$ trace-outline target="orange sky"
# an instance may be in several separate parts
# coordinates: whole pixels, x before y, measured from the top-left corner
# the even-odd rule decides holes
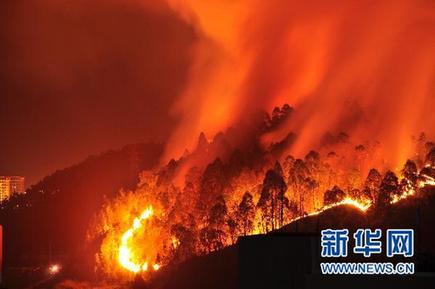
[[[0,89],[0,174],[23,175],[27,177],[26,185],[30,185],[46,175],[79,162],[90,155],[121,147],[127,144],[153,140],[164,142],[177,121],[169,115],[170,108],[184,86],[187,70],[190,64],[190,48],[196,36],[190,25],[184,22],[164,1],[114,0],[95,1],[81,0],[29,0],[25,1],[5,0],[0,2]]]
[[[190,71],[190,80],[180,99],[173,108],[173,113],[182,119],[168,146],[167,157],[181,154],[185,147],[194,143],[202,130],[210,137],[218,131],[223,130],[255,109],[269,109],[286,102],[295,107],[296,114],[285,127],[271,135],[265,136],[266,142],[279,140],[290,131],[298,132],[298,140],[288,151],[296,155],[304,155],[309,149],[318,147],[320,138],[327,132],[347,131],[357,142],[372,138],[381,141],[386,148],[383,152],[385,158],[390,160],[392,165],[402,161],[409,155],[411,136],[424,131],[434,138],[435,117],[432,111],[435,106],[435,3],[431,1],[291,1],[287,0],[271,1],[227,1],[169,0],[170,5],[197,29],[201,36],[194,47],[194,64]]]
[[[376,139],[385,144],[384,156],[394,163],[407,157],[410,147],[410,136],[425,131],[433,138],[435,123],[434,69],[435,65],[435,3],[429,0],[367,1],[299,1],[221,0],[91,1],[50,0],[21,2],[6,0],[1,3],[0,55],[4,60],[0,69],[0,150],[0,174],[18,174],[27,176],[31,183],[53,171],[80,161],[87,156],[130,143],[150,140],[165,141],[169,138],[165,159],[180,156],[185,148],[193,144],[202,130],[210,137],[259,109],[271,109],[286,102],[296,109],[295,115],[282,129],[264,137],[265,143],[278,140],[291,131],[298,133],[298,140],[288,151],[298,156],[317,146],[324,133],[345,130],[357,141]]]

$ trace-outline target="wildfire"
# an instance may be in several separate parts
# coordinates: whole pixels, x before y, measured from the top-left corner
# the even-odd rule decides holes
[[[418,185],[421,189],[422,188],[426,186],[435,186],[435,178],[432,177],[427,175],[422,175],[424,176],[424,180],[421,180]]]
[[[394,204],[415,194],[415,190],[409,182],[408,182],[405,188],[402,193],[403,194],[397,195],[393,195],[390,203],[393,204]],[[419,187],[423,187],[426,185],[422,184],[422,186],[419,184]]]
[[[366,202],[362,202],[349,198],[345,198],[344,200],[336,204],[335,205],[335,206],[342,205],[349,205],[353,206],[358,209],[364,212],[368,210],[372,204],[372,203],[368,201]]]
[[[210,143],[202,136],[199,140],[198,149],[177,161],[172,161],[161,169],[148,171],[141,174],[139,183],[135,191],[123,191],[113,200],[107,202],[95,220],[96,224],[90,234],[90,238],[102,237],[100,250],[96,255],[96,262],[101,272],[117,278],[132,279],[138,274],[145,278],[152,277],[150,273],[170,264],[176,264],[194,256],[206,254],[234,244],[241,235],[264,234],[306,217],[318,215],[330,209],[341,206],[353,207],[364,214],[374,207],[381,208],[389,203],[393,204],[422,192],[424,187],[435,185],[432,161],[435,157],[435,147],[432,153],[425,152],[418,155],[427,155],[425,160],[419,158],[419,162],[430,162],[429,166],[419,169],[415,161],[408,160],[400,172],[388,171],[383,175],[373,167],[365,179],[360,169],[355,168],[354,157],[347,164],[345,159],[336,157],[354,149],[357,156],[366,151],[362,158],[372,151],[370,146],[356,150],[352,144],[343,143],[348,149],[343,148],[333,154],[323,154],[312,150],[302,159],[297,159],[290,155],[274,160],[271,153],[275,147],[265,148],[269,152],[260,157],[254,149],[255,161],[253,167],[240,162],[240,158],[250,157],[250,150],[240,156],[236,153],[228,159],[198,160],[198,156],[207,153],[215,155],[222,145],[223,152],[229,148],[217,138]],[[274,116],[275,120],[291,110],[284,105]],[[179,174],[184,178],[184,182],[179,182]]]
[[[416,191],[410,183],[408,183],[401,195],[394,195],[390,203],[394,204],[398,202],[411,196],[415,195]],[[419,180],[417,184],[418,188],[423,188],[427,186],[435,186],[435,179],[430,176],[422,174],[423,178],[423,180]]]
[[[171,240],[172,247],[175,249],[180,245],[180,241],[175,237],[172,237]]]
[[[132,242],[135,233],[144,228],[144,222],[152,217],[154,213],[152,206],[148,206],[139,216],[135,218],[130,228],[122,234],[120,245],[118,249],[118,263],[125,269],[136,274],[143,272],[146,272],[150,269],[156,271],[160,269],[161,265],[157,263],[150,265],[148,261],[137,261],[138,257],[135,256],[134,249]],[[348,197],[341,201],[325,206],[321,210],[315,211],[300,217],[294,219],[289,222],[295,221],[304,217],[317,215],[331,208],[343,205],[349,205],[358,209],[365,213],[372,204],[371,202],[363,202]],[[173,249],[175,249],[180,245],[180,241],[176,238],[172,236],[171,241]],[[256,230],[250,233],[255,235]]]
[[[140,216],[135,218],[131,227],[122,235],[121,240],[121,244],[119,248],[118,260],[122,267],[134,273],[145,272],[148,270],[148,262],[136,263],[132,260],[135,260],[133,251],[130,246],[130,242],[133,237],[135,231],[140,230],[143,226],[143,222],[153,216],[153,207],[149,206],[148,208],[144,210]],[[153,264],[153,270],[158,270],[161,266],[157,264]]]
[[[317,215],[329,209],[340,206],[345,205],[349,205],[354,207],[358,209],[363,212],[365,212],[371,207],[372,203],[367,201],[368,202],[362,202],[348,197],[343,200],[329,205],[324,206],[322,209],[309,213],[303,217],[299,217],[293,220],[294,221],[295,221],[307,216],[312,216]]]

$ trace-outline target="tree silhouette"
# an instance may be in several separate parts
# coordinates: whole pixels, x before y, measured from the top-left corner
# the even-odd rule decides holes
[[[283,108],[276,107],[273,109],[271,117],[271,127],[274,128],[284,122],[290,115],[293,110],[288,104],[285,104],[281,107]]]
[[[398,192],[398,179],[396,175],[392,171],[388,171],[385,175],[381,182],[379,194],[377,202],[377,206],[379,207],[383,207],[391,202],[393,196],[397,194]]]
[[[435,147],[431,149],[427,155],[425,160],[425,164],[426,166],[435,167]]]
[[[309,170],[304,161],[300,159],[296,159],[292,167],[289,172],[288,183],[292,188],[295,193],[299,198],[299,209],[301,216],[304,212],[304,199],[306,192],[306,188],[305,183],[306,179],[310,176]]]
[[[399,188],[399,192],[403,192],[411,190],[415,190],[417,186],[418,176],[418,170],[416,165],[415,162],[411,161],[412,160],[407,160],[401,172],[403,177],[403,178],[400,182]]]
[[[365,188],[362,190],[360,190],[356,188],[353,188],[349,193],[349,194],[352,199],[360,201],[362,203],[371,203],[372,201],[372,197],[369,190],[366,190]]]
[[[219,195],[221,195],[225,187],[226,183],[225,179],[224,164],[218,157],[215,161],[207,166],[201,178],[199,192],[199,198],[197,206],[202,212],[207,212],[210,207]]]
[[[207,139],[206,138],[205,134],[202,132],[201,132],[198,138],[198,140],[196,150],[197,152],[201,152],[204,153],[206,151],[207,147],[209,144]]]
[[[285,179],[287,179],[288,181],[289,173],[290,169],[293,167],[295,160],[293,156],[289,155],[287,156],[286,156],[283,162],[283,170]]]
[[[228,211],[224,197],[221,194],[217,199],[215,204],[211,207],[209,215],[209,222],[210,226],[221,228],[225,223]]]
[[[310,177],[309,177],[305,179],[304,184],[304,191],[306,192],[310,192],[312,199],[312,205],[314,210],[316,209],[315,190],[319,185],[317,181]]]
[[[208,215],[208,219],[207,226],[203,228],[200,232],[200,241],[205,252],[209,252],[220,249],[225,245],[226,235],[225,231],[227,223],[227,215],[228,211],[225,200],[221,194],[216,200],[215,204],[210,208]]]
[[[281,165],[277,162],[274,169],[267,171],[262,187],[260,198],[257,205],[261,210],[264,223],[265,231],[273,230],[277,228],[282,224],[284,216],[284,195],[287,189],[287,186],[283,178]]]
[[[171,226],[171,236],[175,237],[179,244],[176,249],[174,244],[174,251],[173,258],[176,263],[185,259],[192,256],[195,252],[195,233],[194,228],[190,228],[181,223],[179,223]]]
[[[378,198],[379,193],[379,189],[382,181],[382,177],[380,173],[375,169],[372,168],[369,172],[364,184],[364,188],[363,190],[365,195],[370,195],[371,199],[373,203],[376,203]]]
[[[338,186],[334,186],[331,190],[327,190],[324,195],[324,205],[330,205],[341,201],[345,198],[345,194]]]
[[[255,207],[252,196],[249,192],[245,192],[240,203],[238,207],[238,222],[241,229],[241,233],[245,236],[252,232],[254,222],[255,214]]]
[[[305,157],[304,159],[307,167],[310,171],[312,173],[318,169],[319,168],[320,160],[320,156],[318,152],[311,150]]]

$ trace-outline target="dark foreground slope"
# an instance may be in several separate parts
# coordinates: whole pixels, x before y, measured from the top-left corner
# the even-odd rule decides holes
[[[323,284],[335,289],[344,286],[361,286],[377,288],[373,283],[375,280],[380,289],[390,285],[400,288],[405,288],[418,284],[422,288],[428,288],[435,280],[435,235],[432,228],[435,223],[435,189],[426,189],[424,197],[404,200],[400,203],[382,208],[374,209],[364,213],[350,206],[337,207],[326,211],[318,215],[305,218],[288,225],[278,231],[268,235],[244,237],[239,239],[236,245],[203,257],[197,257],[180,264],[166,268],[159,272],[149,284],[140,283],[136,284],[139,288],[180,289],[191,289],[270,288],[318,288]],[[320,251],[319,253],[320,230],[326,228],[348,228],[351,232],[358,228],[414,228],[416,236],[415,256],[412,260],[417,265],[416,269],[419,273],[412,277],[388,277],[376,276],[375,278],[362,276],[356,277],[326,277],[319,274]],[[369,261],[386,261],[386,256],[379,256]],[[346,260],[354,262],[359,259]]]
[[[152,143],[144,144],[129,145],[119,150],[110,151],[97,156],[93,156],[78,164],[68,168],[60,170],[45,178],[28,190],[27,194],[18,196],[3,204],[0,211],[0,222],[3,226],[4,238],[4,279],[9,277],[13,278],[18,273],[47,265],[49,261],[68,260],[73,257],[77,257],[84,248],[85,235],[91,218],[101,207],[105,199],[109,199],[116,195],[120,189],[133,189],[137,185],[139,172],[156,166],[162,152],[162,145]]]

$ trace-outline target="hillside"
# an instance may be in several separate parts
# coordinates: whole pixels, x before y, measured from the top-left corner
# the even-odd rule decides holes
[[[82,162],[67,168],[57,171],[46,177],[28,190],[27,194],[14,197],[2,205],[0,212],[0,221],[4,229],[4,262],[6,266],[32,266],[48,262],[50,252],[52,259],[67,258],[82,250],[86,232],[91,216],[102,206],[104,199],[110,199],[118,193],[120,189],[128,190],[134,188],[138,181],[138,175],[142,170],[152,168],[157,164],[163,149],[161,144],[148,143],[144,144],[129,145],[119,150],[114,150],[95,156],[91,156]]]
[[[350,206],[340,206],[325,211],[319,215],[303,218],[267,235],[243,237],[238,240],[237,244],[202,257],[196,257],[177,265],[171,266],[159,272],[149,284],[137,284],[139,288],[179,289],[190,288],[188,289],[205,288],[214,289],[245,288],[238,282],[243,282],[243,276],[244,266],[250,266],[255,269],[249,273],[251,278],[261,279],[261,274],[275,274],[275,278],[282,279],[295,273],[288,270],[298,263],[309,262],[306,258],[289,258],[277,260],[272,258],[280,258],[281,254],[286,254],[286,248],[292,250],[290,242],[308,236],[318,241],[320,237],[319,233],[322,228],[347,228],[351,231],[357,228],[413,228],[416,233],[416,263],[418,272],[435,272],[435,253],[434,234],[431,229],[435,221],[435,188],[426,189],[424,197],[408,199],[396,205],[380,210],[371,210],[365,214]],[[251,257],[254,261],[246,265],[242,255],[250,243],[257,242],[249,254],[257,256]],[[287,275],[282,275],[278,272],[269,272],[278,265],[282,264],[281,272],[287,270]],[[267,265],[259,261],[265,258],[270,261]],[[274,256],[277,250],[282,252]],[[276,248],[275,244],[284,245]],[[279,244],[276,239],[282,240]],[[320,256],[311,256],[319,259]]]

